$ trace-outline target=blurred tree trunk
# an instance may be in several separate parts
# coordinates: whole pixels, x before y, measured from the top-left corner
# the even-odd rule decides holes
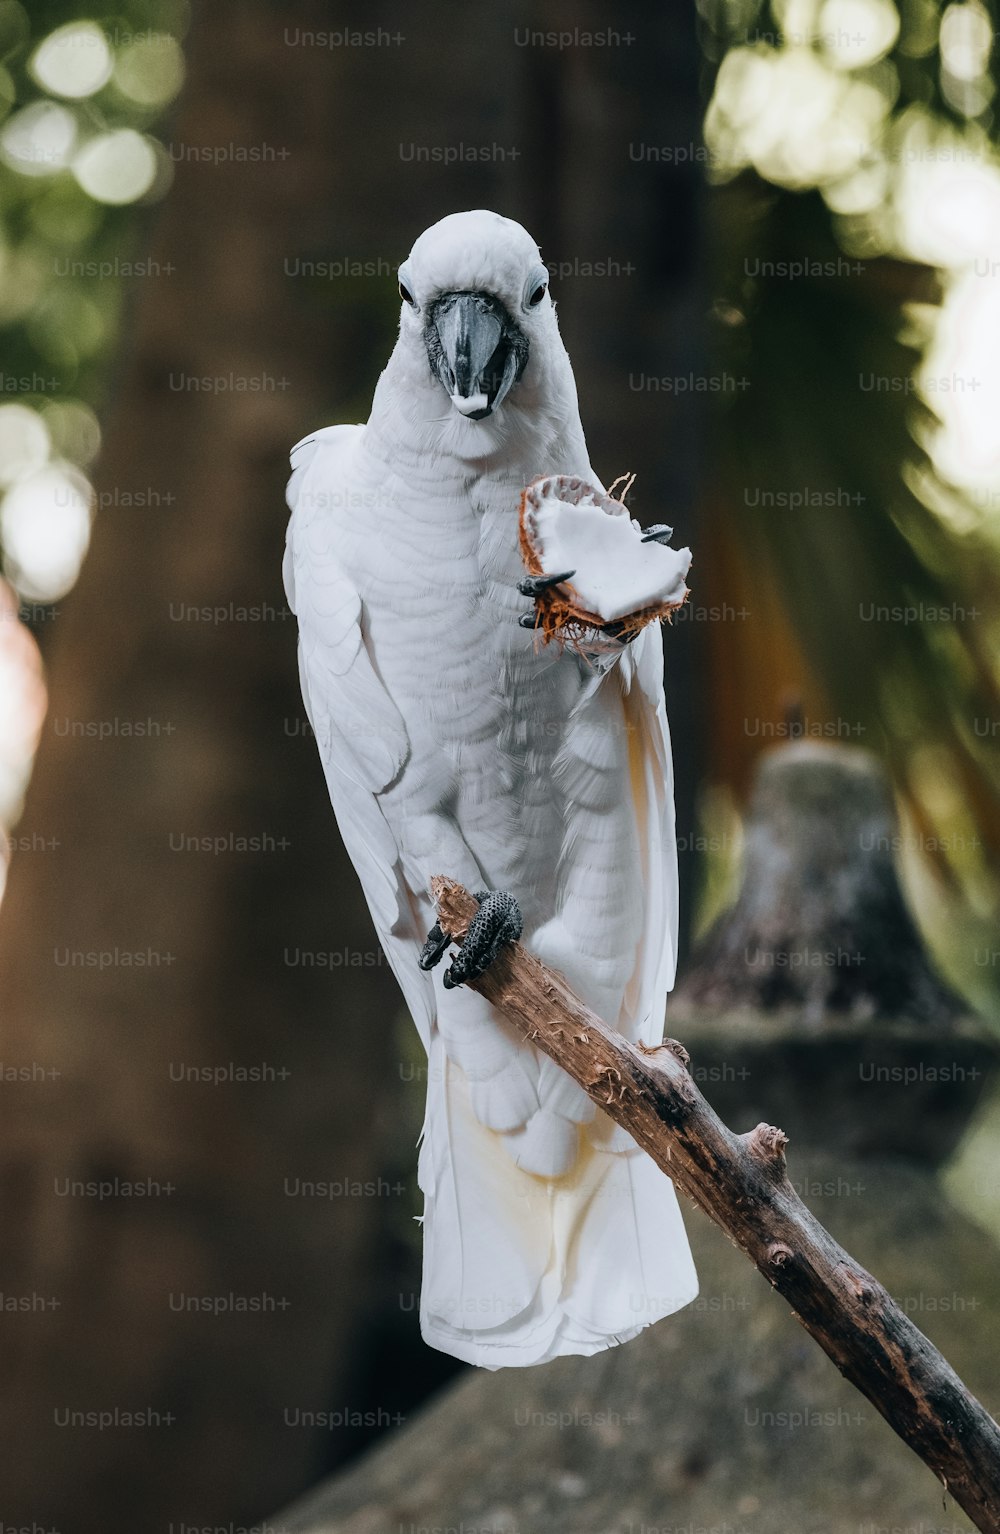
[[[372,1242],[387,1197],[290,1197],[301,1178],[364,1186],[375,1176],[380,1085],[393,1071],[388,1024],[399,1004],[332,819],[313,744],[300,731],[294,628],[280,585],[287,450],[355,386],[358,354],[317,317],[303,283],[285,276],[285,261],[316,228],[349,241],[351,211],[365,172],[356,134],[367,108],[364,80],[316,48],[286,45],[282,28],[329,26],[325,8],[305,3],[278,16],[269,6],[220,1],[200,8],[190,40],[188,95],[170,136],[177,174],[150,251],[163,272],[135,295],[131,343],[110,411],[100,489],[149,495],[150,508],[102,510],[81,582],[59,616],[51,657],[51,708],[21,832],[59,845],[16,858],[0,923],[1,1061],[58,1074],[2,1087],[0,1292],[50,1307],[2,1316],[3,1517],[67,1531],[152,1529],[242,1515],[291,1493],[330,1455],[331,1434],[286,1426],[284,1415],[349,1401],[358,1322],[367,1305]],[[152,1426],[63,1426],[65,1410],[154,1413]],[[226,1070],[260,1066],[263,1081],[175,1080],[185,1067]],[[119,1179],[115,1196],[72,1195],[66,1185]],[[407,241],[384,208],[386,250]],[[129,1197],[119,1185],[148,1179],[153,1192]],[[112,732],[109,739],[81,738],[73,726]],[[202,376],[223,380],[211,393],[191,387]],[[219,1314],[180,1308],[203,1297]],[[325,967],[305,967],[313,953],[334,956]]]

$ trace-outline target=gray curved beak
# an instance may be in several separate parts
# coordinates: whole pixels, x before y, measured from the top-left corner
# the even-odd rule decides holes
[[[473,421],[485,418],[500,405],[522,373],[527,357],[527,341],[498,299],[485,292],[460,292],[443,294],[434,305],[428,318],[426,341],[431,368],[460,413]]]

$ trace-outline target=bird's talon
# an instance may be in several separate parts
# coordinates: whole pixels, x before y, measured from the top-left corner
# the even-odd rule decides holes
[[[524,596],[536,598],[552,588],[569,580],[575,575],[576,570],[571,570],[562,574],[554,575],[528,576],[519,581],[517,589]]]
[[[663,544],[668,544],[673,534],[673,528],[665,524],[654,524],[643,532],[641,540],[644,544],[653,541]]]
[[[436,966],[440,961],[452,940],[451,935],[443,931],[439,923],[435,922],[430,930],[421,950],[418,960],[419,967],[424,971],[428,971]]]
[[[537,611],[531,611],[521,615],[518,621],[520,627],[526,629],[534,630],[538,624],[538,615]]]

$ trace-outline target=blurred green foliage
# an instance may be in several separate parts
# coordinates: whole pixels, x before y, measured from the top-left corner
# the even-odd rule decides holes
[[[143,211],[165,194],[171,179],[171,159],[151,131],[184,82],[181,42],[188,20],[185,0],[133,0],[103,9],[69,0],[41,0],[28,10],[17,0],[0,0],[0,345],[4,357],[0,406],[21,406],[0,416],[0,480],[12,495],[19,487],[25,515],[8,514],[3,523],[5,561],[23,594],[40,602],[60,596],[76,575],[72,555],[50,568],[39,554],[40,534],[15,548],[29,516],[82,553],[86,540],[67,513],[74,495],[77,522],[90,516],[89,487],[77,477],[36,479],[33,501],[25,502],[24,484],[46,467],[87,469],[101,441],[95,409],[103,397],[119,332],[124,294],[145,268],[134,252]],[[25,407],[42,419],[42,433],[24,414]]]
[[[1000,371],[974,352],[976,331],[990,322],[997,278],[969,281],[1000,244],[1000,164],[991,143],[996,131],[994,15],[977,0],[945,5],[884,0],[703,0],[700,9],[706,73],[710,254],[717,367],[747,382],[722,401],[716,502],[723,535],[753,583],[773,588],[826,712],[889,760],[905,815],[899,851],[926,933],[952,979],[994,1012],[998,972],[975,958],[1000,917],[1000,693],[997,686],[1000,462],[990,437],[988,401],[1000,408]]]

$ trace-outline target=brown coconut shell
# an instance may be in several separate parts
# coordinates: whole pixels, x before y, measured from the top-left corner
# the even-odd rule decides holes
[[[623,501],[616,499],[579,477],[570,475],[542,475],[533,480],[522,492],[519,514],[519,544],[525,567],[530,575],[539,576],[545,574],[537,546],[538,535],[535,519],[545,493],[555,493],[559,499],[575,505],[588,496],[610,516],[631,516]],[[571,582],[565,582],[542,593],[536,600],[536,631],[541,633],[546,644],[552,639],[579,641],[589,630],[603,631],[607,626],[604,619],[583,607]],[[678,601],[652,604],[615,621],[615,637],[631,638],[652,622],[669,621],[672,614],[686,602],[689,592],[685,586],[684,596]]]

